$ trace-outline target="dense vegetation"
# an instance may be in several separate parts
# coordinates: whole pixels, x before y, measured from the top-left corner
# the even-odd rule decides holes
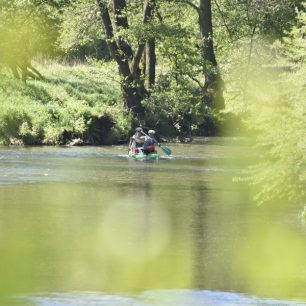
[[[248,173],[248,180],[263,185],[257,199],[264,201],[273,198],[290,198],[296,200],[303,198],[303,187],[305,183],[305,113],[305,0],[291,0],[126,0],[30,0],[26,1],[0,0],[0,60],[1,64],[0,95],[0,140],[6,144],[62,144],[72,142],[94,144],[122,142],[136,125],[154,128],[163,136],[178,137],[182,140],[190,139],[194,135],[235,134],[248,133],[256,138],[256,144],[262,148],[261,161],[256,161]]]
[[[260,151],[260,155],[254,165],[247,170],[247,179],[260,187],[256,197],[259,203],[270,201],[288,199],[294,203],[305,203],[305,185],[306,179],[305,172],[306,162],[305,148],[306,144],[305,140],[306,124],[305,116],[306,112],[305,103],[306,94],[305,89],[305,68],[305,55],[306,13],[302,11],[297,15],[297,23],[282,41],[276,41],[271,48],[274,54],[273,65],[266,66],[266,70],[253,68],[252,78],[249,79],[249,89],[247,95],[245,108],[249,113],[246,123],[255,134],[255,142]]]

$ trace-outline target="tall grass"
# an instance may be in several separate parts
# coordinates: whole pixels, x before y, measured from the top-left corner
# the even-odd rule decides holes
[[[83,137],[92,123],[93,117],[107,117],[113,126],[111,133],[115,141],[124,136],[129,119],[124,116],[122,109],[120,86],[117,79],[117,74],[112,65],[105,63],[102,68],[84,64],[66,65],[53,62],[46,62],[35,65],[45,78],[44,80],[30,80],[25,84],[15,79],[9,71],[2,67],[0,74],[0,143],[5,144],[57,144],[63,142],[63,133],[69,134],[70,138]]]

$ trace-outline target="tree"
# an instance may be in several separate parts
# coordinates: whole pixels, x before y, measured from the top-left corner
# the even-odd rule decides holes
[[[146,41],[145,54],[145,73],[147,80],[146,87],[149,93],[154,88],[156,76],[156,51],[155,53],[156,45],[155,38],[149,38],[147,42]]]
[[[199,46],[201,54],[202,60],[202,69],[204,76],[204,86],[202,86],[202,102],[209,107],[213,109],[219,110],[225,107],[223,95],[223,83],[220,72],[215,55],[213,40],[212,10],[211,0],[199,0],[199,7],[193,2],[189,0],[176,0],[176,2],[181,3],[188,5],[194,9],[197,13],[198,17],[198,22],[200,33],[200,41]]]
[[[34,68],[31,63],[32,58],[38,54],[51,54],[55,49],[55,44],[57,36],[58,26],[58,16],[54,5],[60,5],[60,0],[54,1],[33,0],[24,2],[23,1],[2,1],[0,15],[0,34],[1,38],[0,47],[0,62],[8,66],[13,72],[16,78],[21,79],[25,82],[29,77],[34,78],[43,78],[39,71]]]
[[[225,105],[224,106],[223,89],[223,83],[214,52],[213,37],[212,15],[211,0],[200,0],[199,13],[199,19],[201,39],[201,48],[202,56],[204,63],[204,67],[205,81],[203,89],[203,102],[207,105],[215,109],[223,109]]]
[[[214,41],[219,60],[222,65],[222,69],[227,73],[223,75],[226,86],[225,98],[227,103],[227,109],[244,109],[246,104],[248,92],[250,88],[249,80],[251,80],[254,72],[254,67],[257,69],[264,65],[270,65],[276,56],[271,48],[271,44],[277,39],[282,39],[288,35],[288,31],[296,22],[296,6],[300,6],[301,0],[213,0],[214,32]]]
[[[142,118],[144,114],[144,109],[141,102],[147,94],[147,91],[144,85],[143,72],[140,68],[140,63],[145,47],[145,38],[142,37],[135,46],[135,51],[132,44],[121,34],[129,30],[129,23],[127,13],[127,5],[125,0],[112,0],[112,16],[110,13],[107,1],[103,0],[97,0],[101,15],[102,22],[104,27],[105,34],[111,55],[116,62],[123,82],[121,83],[124,102],[126,111]],[[146,0],[143,10],[142,24],[145,25],[150,21],[153,12],[155,1],[151,0]]]

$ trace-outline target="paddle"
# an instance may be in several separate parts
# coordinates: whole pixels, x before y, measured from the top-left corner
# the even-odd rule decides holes
[[[132,137],[130,137],[130,139],[128,149],[128,155],[130,153],[132,142]]]
[[[160,147],[165,154],[169,156],[169,155],[173,154],[172,153],[171,149],[167,146],[160,146]],[[143,131],[142,129],[141,133],[146,136],[150,138],[152,138],[144,132]]]
[[[171,155],[172,153],[171,149],[167,146],[160,146],[163,152],[167,155]]]

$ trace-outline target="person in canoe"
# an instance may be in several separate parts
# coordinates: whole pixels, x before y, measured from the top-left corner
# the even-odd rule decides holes
[[[142,150],[145,154],[149,154],[155,152],[155,146],[159,144],[155,138],[155,131],[153,130],[149,130],[148,133],[149,134],[145,136],[145,140],[143,145]]]
[[[138,153],[142,152],[143,146],[146,140],[146,136],[143,135],[143,131],[141,127],[139,127],[135,129],[135,134],[131,137],[130,142],[130,144],[129,149],[134,153]]]

